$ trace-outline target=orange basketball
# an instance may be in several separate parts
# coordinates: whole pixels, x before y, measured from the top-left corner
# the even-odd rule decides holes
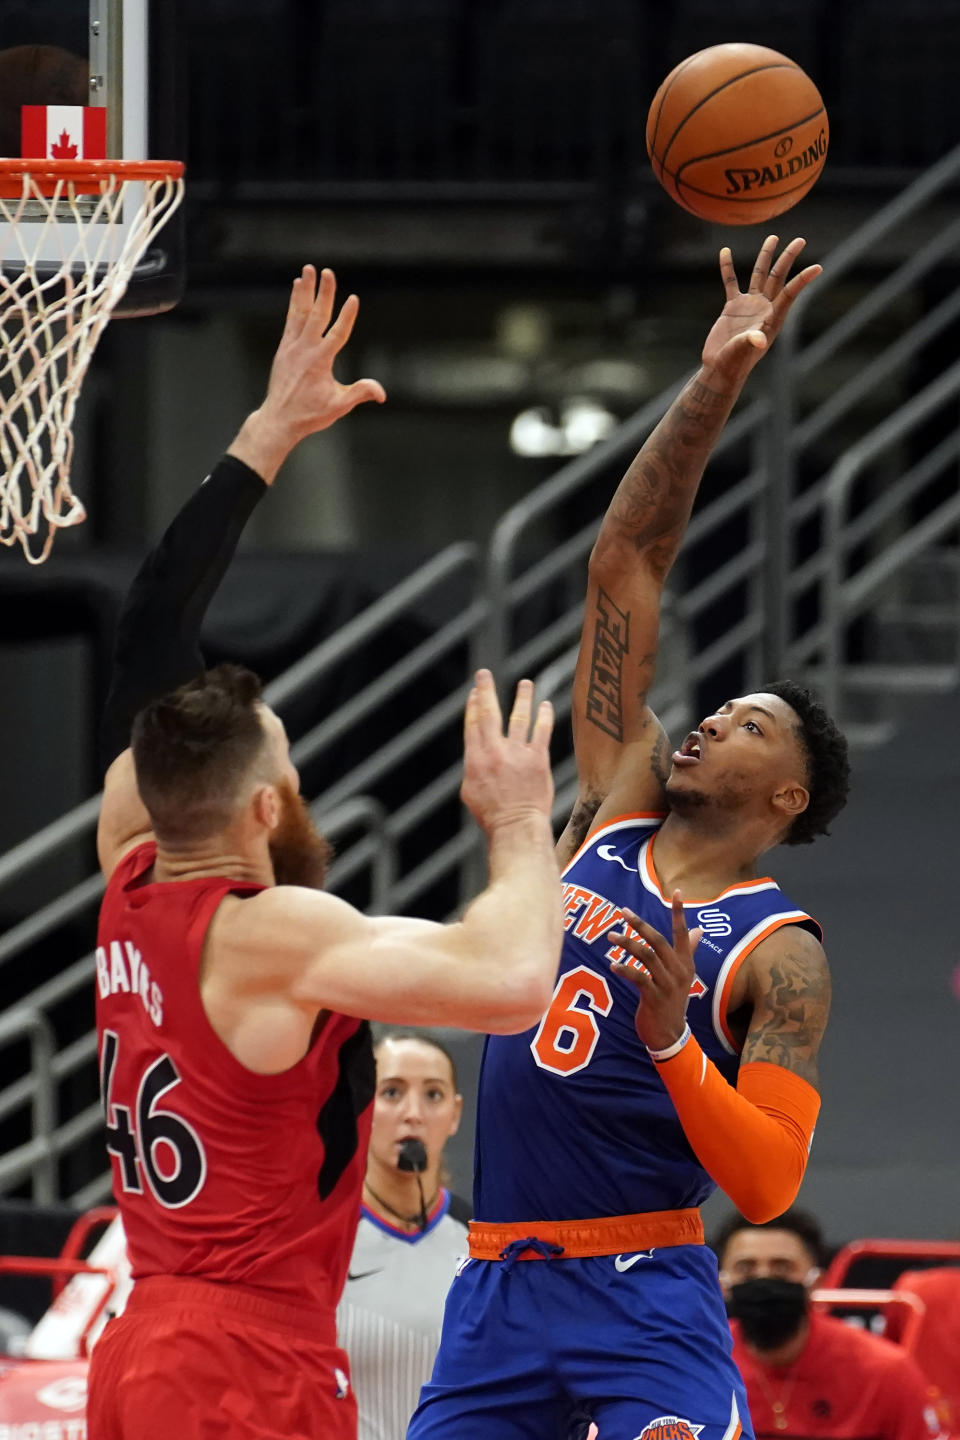
[[[748,224],[763,221],[792,207],[810,190],[824,167],[829,139],[828,119],[820,93],[804,71],[789,58],[764,46],[729,42],[699,51],[680,63],[661,84],[648,110],[646,145],[657,179],[672,198],[697,217],[726,224]]]

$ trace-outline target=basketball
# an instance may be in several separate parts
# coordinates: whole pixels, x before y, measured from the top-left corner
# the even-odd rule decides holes
[[[646,146],[657,179],[673,200],[699,218],[726,224],[746,225],[764,221],[791,208],[811,189],[825,166],[830,128],[821,95],[806,73],[788,57],[766,47],[744,43],[725,43],[699,51],[678,64],[656,91],[647,117]]]

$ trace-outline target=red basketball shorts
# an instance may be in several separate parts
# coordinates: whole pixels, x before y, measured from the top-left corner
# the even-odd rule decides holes
[[[356,1440],[356,1410],[345,1352],[337,1348],[334,1316],[268,1300],[229,1287],[170,1277],[154,1277],[137,1282],[123,1315],[111,1320],[92,1352],[89,1377],[88,1434],[98,1440],[269,1440]]]

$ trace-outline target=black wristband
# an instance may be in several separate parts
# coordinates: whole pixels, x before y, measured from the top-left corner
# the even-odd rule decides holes
[[[149,554],[130,587],[119,618],[111,684],[101,724],[101,759],[104,771],[128,745],[134,716],[146,703],[179,687],[205,669],[198,639],[205,614],[233,556],[244,527],[268,487],[254,470],[235,457],[226,454],[177,514],[157,546]]]

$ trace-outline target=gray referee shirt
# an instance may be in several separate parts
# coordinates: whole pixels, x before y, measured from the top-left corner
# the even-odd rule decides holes
[[[359,1410],[358,1440],[404,1440],[423,1383],[430,1377],[439,1342],[445,1298],[459,1260],[467,1251],[466,1222],[450,1215],[450,1194],[443,1190],[423,1232],[411,1234],[395,1228],[363,1206],[345,1288],[337,1314],[338,1337],[350,1360],[350,1370]],[[459,1213],[464,1205],[455,1198],[454,1206]]]

